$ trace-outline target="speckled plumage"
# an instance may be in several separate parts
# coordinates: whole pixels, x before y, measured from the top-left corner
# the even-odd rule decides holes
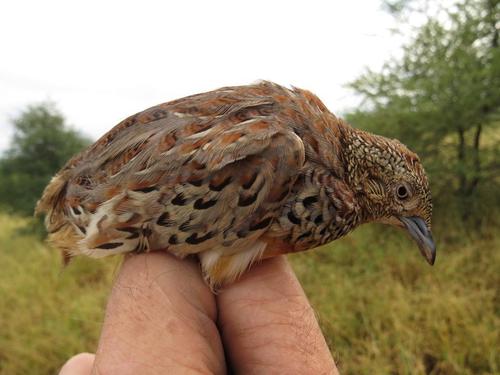
[[[431,202],[427,180],[417,156],[399,142],[356,130],[330,113],[320,100],[310,92],[296,88],[288,89],[269,82],[262,82],[254,85],[224,88],[158,105],[128,118],[116,126],[90,147],[72,159],[50,182],[37,206],[37,212],[45,212],[50,241],[68,255],[84,254],[95,257],[127,252],[140,252],[164,249],[180,257],[197,254],[208,282],[213,286],[234,280],[256,260],[284,253],[306,250],[339,238],[361,223],[376,221],[402,226],[399,216],[423,218],[430,235]],[[403,184],[410,196],[403,199],[397,197]]]

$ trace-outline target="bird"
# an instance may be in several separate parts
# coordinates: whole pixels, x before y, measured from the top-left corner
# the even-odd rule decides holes
[[[160,104],[126,118],[86,149],[71,159],[49,182],[34,212],[44,214],[50,244],[61,250],[65,259],[81,254],[97,258],[115,254],[166,251],[180,258],[197,257],[207,284],[214,290],[236,280],[256,262],[274,256],[308,250],[326,244],[346,235],[362,223],[379,222],[405,229],[416,242],[422,254],[430,264],[435,264],[436,249],[431,230],[432,202],[428,179],[418,156],[399,141],[372,134],[353,127],[330,112],[318,97],[309,91],[295,87],[288,88],[269,81],[260,81],[250,85],[225,87]]]

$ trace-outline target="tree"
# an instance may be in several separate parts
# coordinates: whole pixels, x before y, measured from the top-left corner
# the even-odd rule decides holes
[[[42,104],[30,106],[17,118],[13,122],[15,131],[12,143],[5,155],[0,161],[0,206],[14,211],[23,215],[32,215],[34,207],[44,188],[52,176],[70,157],[90,143],[88,139],[66,125],[64,118],[51,102]]]
[[[431,17],[421,26],[408,44],[404,47],[402,59],[387,62],[381,72],[369,71],[350,85],[364,100],[362,109],[348,116],[350,121],[366,128],[376,128],[389,136],[398,137],[421,155],[431,177],[432,187],[439,201],[452,194],[459,203],[463,220],[470,217],[481,185],[492,194],[498,191],[500,126],[500,59],[497,22],[500,8],[498,0],[464,0],[446,11],[446,17],[440,16]],[[408,11],[407,5],[416,1],[397,0],[388,5],[392,12]]]

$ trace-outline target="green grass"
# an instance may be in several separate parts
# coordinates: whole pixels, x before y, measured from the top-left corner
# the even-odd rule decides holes
[[[345,374],[500,374],[500,319],[499,314],[500,256],[498,239],[466,240],[459,242],[450,239],[450,243],[438,243],[438,257],[434,268],[427,265],[414,244],[399,233],[372,225],[361,228],[353,235],[326,248],[293,256],[292,261],[306,291],[318,313],[321,324],[338,364]]]
[[[37,237],[21,235],[17,232],[25,223],[20,219],[10,219],[0,214],[0,374],[55,374],[66,359],[78,352],[95,350],[102,319],[105,302],[116,269],[117,259],[110,262],[102,262],[89,259],[78,259],[64,270],[59,254],[46,246]]]
[[[500,239],[486,235],[479,239],[465,239],[457,232],[436,231],[436,237],[445,239],[445,243],[438,243],[438,258],[435,267],[429,267],[411,242],[403,236],[376,226],[359,228],[353,235],[326,248],[289,257],[316,310],[325,334],[343,374],[500,374],[499,348],[500,316]],[[0,216],[0,374],[54,374],[67,358],[80,351],[95,351],[106,299],[120,258],[102,261],[78,258],[63,270],[59,255],[33,236],[19,234],[18,229],[24,225],[24,220]]]

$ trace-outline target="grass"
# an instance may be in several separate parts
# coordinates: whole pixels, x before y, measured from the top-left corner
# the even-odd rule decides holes
[[[59,254],[46,246],[36,237],[18,234],[17,230],[25,224],[22,219],[10,219],[5,216],[0,216],[0,305],[0,374],[55,374],[66,358],[78,352],[95,350],[103,314],[106,296],[109,290],[118,259],[110,262],[101,262],[88,259],[79,259],[63,271]]]
[[[500,320],[500,239],[486,235],[479,239],[464,239],[459,232],[441,233],[446,242],[438,243],[438,258],[435,267],[429,267],[421,257],[416,247],[404,237],[376,226],[368,226],[359,229],[352,235],[328,247],[289,257],[317,313],[324,332],[343,374],[500,374]],[[120,259],[99,261],[79,258],[63,271],[58,253],[50,249],[35,237],[17,233],[25,221],[0,215],[0,374],[54,374],[66,359],[77,352],[95,350],[107,296]]]
[[[292,257],[295,268],[316,310],[336,359],[345,374],[500,374],[500,315],[499,287],[500,283],[500,240],[491,238],[475,241],[438,243],[438,258],[435,267],[429,267],[421,257],[415,245],[398,234],[373,226],[359,229],[355,235],[333,245],[335,250],[328,248]]]

